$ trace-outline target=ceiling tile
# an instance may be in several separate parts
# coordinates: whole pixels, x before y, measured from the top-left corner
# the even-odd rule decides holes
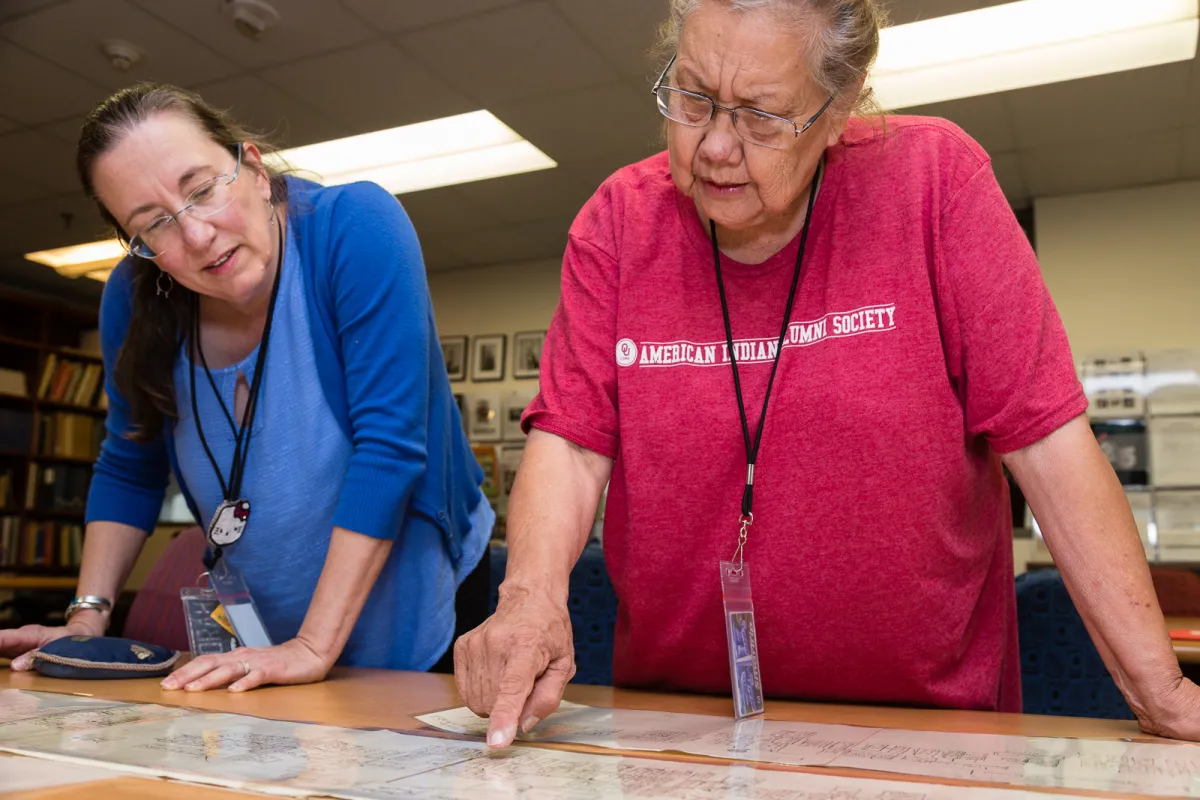
[[[0,239],[6,252],[23,253],[101,239],[109,234],[93,203],[80,192],[15,204],[6,208],[0,216]]]
[[[455,253],[453,247],[456,237],[444,235],[439,237],[421,237],[420,241],[423,259],[427,273],[437,272],[461,267],[469,266],[469,261]]]
[[[103,87],[89,82],[54,64],[8,42],[0,40],[0,97],[4,97],[3,106],[6,117],[27,124],[37,124],[86,112],[106,94]]]
[[[1189,179],[1200,179],[1200,128],[1190,128],[1185,131],[1182,171],[1182,177]]]
[[[19,128],[18,123],[0,116],[0,134]]]
[[[67,143],[73,147],[77,144],[85,116],[82,115],[36,127],[37,131],[60,141]]]
[[[342,0],[343,4],[378,30],[390,32],[400,32],[448,21],[514,4],[521,0],[457,0],[453,2],[398,2],[394,0]]]
[[[630,77],[653,80],[661,66],[651,56],[650,52],[655,44],[658,28],[668,15],[668,0],[606,0],[602,3],[591,0],[554,0],[557,6],[579,32],[623,74]]]
[[[993,5],[997,2],[973,0],[892,0],[883,4],[892,25],[898,25],[972,10],[987,5]]]
[[[559,93],[553,96],[511,104],[498,105],[491,110],[504,122],[560,163],[576,160],[585,160],[613,153],[623,153],[646,147],[647,154],[661,148],[662,118],[656,110],[650,93],[643,95],[624,83]]]
[[[197,87],[197,91],[208,103],[228,111],[238,122],[264,134],[269,140],[282,148],[291,147],[339,138],[349,135],[349,129],[335,123],[323,114],[258,77],[242,76]]]
[[[74,149],[72,145],[39,132],[28,129],[0,136],[0,173],[12,175],[46,187],[57,193],[73,192],[81,190],[75,170]]]
[[[574,175],[590,193],[594,193],[611,175],[626,166],[636,163],[653,154],[662,150],[666,146],[661,144],[654,147],[629,150],[625,152],[615,153],[563,165],[562,168]]]
[[[190,35],[222,55],[244,66],[257,68],[302,58],[367,41],[375,35],[370,27],[338,5],[327,0],[290,0],[274,4],[281,15],[278,25],[265,32],[260,40],[254,41],[238,33],[230,16],[219,0],[180,2],[176,0],[132,0],[142,8]]]
[[[500,220],[461,192],[462,186],[447,186],[397,196],[408,214],[422,242],[429,237],[442,237],[493,226]]]
[[[201,45],[187,35],[123,0],[72,0],[30,16],[21,18],[0,27],[1,36],[79,75],[84,75],[113,91],[139,81],[152,80],[185,86],[226,76],[236,71],[236,65]],[[111,67],[100,50],[101,43],[110,39],[121,39],[143,50],[144,59],[127,72],[120,72]],[[208,4],[188,3],[179,5],[194,7]]]
[[[1174,130],[1102,139],[1083,140],[1064,145],[1020,151],[1023,172],[1033,197],[1041,197],[1116,189],[1171,181],[1179,178],[1183,145],[1183,130]]]
[[[480,230],[467,237],[461,237],[452,245],[455,253],[473,265],[508,264],[518,262],[561,257],[564,250],[568,231],[573,218],[563,218],[503,226]]]
[[[458,188],[460,193],[484,207],[506,222],[517,223],[576,215],[593,192],[583,183],[562,168],[558,168],[464,184]]]
[[[390,42],[373,42],[360,47],[306,59],[262,72],[264,79],[323,112],[354,134],[358,134],[470,111],[478,110],[478,106],[437,78]]]
[[[1183,125],[1184,105],[1180,100],[1186,92],[1190,63],[1185,62],[1030,88],[1006,94],[1012,111],[1017,143],[1022,149],[1078,141],[1084,131],[1106,138],[1176,128]]]
[[[0,5],[0,21],[28,14],[63,1],[61,0],[5,0]]]
[[[549,2],[537,1],[432,27],[399,37],[401,44],[448,82],[486,107],[561,90],[582,88],[614,80],[618,75],[565,20]]]
[[[1010,204],[1016,207],[1024,207],[1029,204],[1031,196],[1022,172],[1021,160],[1016,153],[1002,153],[992,157],[992,163],[993,171]]]
[[[1016,141],[1013,133],[1011,117],[1005,96],[999,95],[987,95],[904,109],[901,113],[905,115],[934,116],[948,119],[962,128],[990,153],[1000,153],[1016,149]]]
[[[57,194],[53,189],[22,178],[7,174],[0,174],[0,205],[34,200],[49,197]]]

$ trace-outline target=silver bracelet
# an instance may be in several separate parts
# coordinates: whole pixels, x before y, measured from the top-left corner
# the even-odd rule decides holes
[[[103,614],[111,611],[112,607],[112,601],[103,597],[91,595],[82,595],[74,598],[67,607],[65,614],[65,621],[69,621],[73,614],[82,609],[90,609],[95,610]]]

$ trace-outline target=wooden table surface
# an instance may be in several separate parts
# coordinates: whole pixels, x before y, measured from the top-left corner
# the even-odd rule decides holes
[[[441,736],[414,719],[415,715],[461,705],[451,677],[432,674],[337,668],[325,682],[306,686],[270,687],[242,694],[219,691],[194,694],[162,691],[156,679],[101,681],[67,681],[0,669],[0,687],[77,694],[114,700],[186,707],[211,712],[228,712],[275,719],[362,728],[386,728]],[[767,717],[774,719],[922,730],[1049,736],[1147,740],[1132,722],[969,712],[774,702],[767,702]],[[6,800],[117,800],[165,799],[226,800],[257,795],[142,778],[125,777],[71,786],[0,794]],[[730,716],[729,698],[647,693],[598,687],[572,686],[567,691],[568,700],[589,705]],[[779,767],[762,767],[800,773],[881,777],[889,780],[964,785],[953,781],[850,770]],[[541,745],[552,749],[611,754],[615,751],[572,745]],[[724,763],[710,758],[670,755],[669,761]],[[1112,798],[1133,796],[1075,791],[1071,794]],[[631,756],[647,758],[647,753],[626,753]],[[1051,798],[1056,792],[1045,790]]]

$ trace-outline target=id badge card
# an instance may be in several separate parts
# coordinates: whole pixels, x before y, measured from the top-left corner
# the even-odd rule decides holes
[[[240,643],[215,590],[201,587],[183,587],[180,592],[181,599],[184,611],[191,653],[193,657],[210,654],[217,654],[229,652],[239,647]]]
[[[243,575],[237,568],[229,564],[227,559],[221,558],[209,573],[209,580],[242,646],[249,647],[270,647],[272,643],[255,605]]]
[[[751,588],[748,564],[721,561],[720,568],[735,719],[739,720],[762,714],[764,707]]]

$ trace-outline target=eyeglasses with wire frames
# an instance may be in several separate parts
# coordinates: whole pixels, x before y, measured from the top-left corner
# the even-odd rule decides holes
[[[674,54],[651,90],[656,97],[659,111],[667,119],[689,127],[703,127],[709,124],[717,110],[731,114],[735,130],[742,140],[748,143],[772,149],[785,149],[798,137],[805,132],[824,114],[836,97],[832,95],[819,110],[800,127],[791,119],[772,114],[747,106],[727,107],[719,105],[709,96],[664,85],[667,75],[677,58]]]
[[[220,174],[200,184],[186,197],[184,206],[173,214],[164,214],[152,220],[125,244],[125,249],[132,255],[148,259],[155,259],[161,256],[179,241],[181,235],[180,220],[185,213],[200,219],[209,218],[226,209],[234,200],[233,184],[239,177],[243,151],[242,143],[238,143],[236,151],[237,163],[232,174]]]

